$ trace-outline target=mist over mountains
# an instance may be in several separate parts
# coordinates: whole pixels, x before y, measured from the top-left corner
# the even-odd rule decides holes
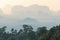
[[[47,6],[42,6],[36,5],[32,5],[28,7],[20,6],[15,6],[12,8],[11,15],[8,16],[4,15],[3,11],[0,9],[0,24],[1,28],[3,26],[8,26],[8,29],[13,28],[13,27],[17,29],[22,28],[22,25],[25,24],[31,25],[36,28],[39,27],[40,26],[49,26],[49,28],[52,26],[60,24],[60,17],[59,19],[60,15],[60,11],[55,12],[50,10],[49,9]],[[37,27],[36,27],[36,26],[37,26]]]

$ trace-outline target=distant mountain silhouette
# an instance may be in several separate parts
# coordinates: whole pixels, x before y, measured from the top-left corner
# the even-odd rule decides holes
[[[26,18],[22,20],[21,19],[21,24],[25,24],[32,25],[37,25],[41,23],[36,20],[37,19],[30,18]]]
[[[46,6],[42,6],[36,5],[32,5],[28,7],[20,6],[14,6],[12,9],[12,13],[18,13],[16,14],[21,13],[30,13],[28,12],[33,13],[34,13],[38,12],[36,13],[40,12],[40,13],[42,12],[46,12],[50,11],[48,7]]]
[[[36,5],[32,5],[28,7],[20,6],[15,6],[12,8],[12,12],[10,13],[12,13],[12,17],[24,18],[28,17],[32,17],[32,18],[40,16],[38,17],[42,17],[51,16],[51,12],[47,6],[42,6]]]

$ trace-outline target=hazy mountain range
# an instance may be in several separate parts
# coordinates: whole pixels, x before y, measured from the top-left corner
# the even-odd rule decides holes
[[[50,10],[49,9],[47,6],[42,6],[36,5],[32,5],[28,7],[20,6],[15,6],[12,8],[11,15],[7,16],[4,15],[1,9],[0,12],[0,26],[2,27],[3,26],[7,26],[9,30],[10,29],[14,27],[16,29],[22,28],[23,23],[24,24],[28,24],[31,25],[36,28],[38,27],[45,26],[46,26],[49,28],[54,25],[56,25],[60,24],[60,11],[55,12]],[[49,26],[50,27],[48,27],[48,26]]]

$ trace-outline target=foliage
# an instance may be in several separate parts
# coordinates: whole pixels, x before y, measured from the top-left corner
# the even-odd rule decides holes
[[[38,27],[36,31],[33,31],[33,27],[30,25],[25,25],[24,23],[23,28],[24,29],[20,29],[17,33],[17,30],[13,28],[12,28],[10,33],[6,32],[6,28],[8,27],[5,26],[1,28],[0,29],[0,40],[60,40],[60,25],[56,26],[53,26],[50,30],[46,30],[48,29],[44,26],[45,27]]]

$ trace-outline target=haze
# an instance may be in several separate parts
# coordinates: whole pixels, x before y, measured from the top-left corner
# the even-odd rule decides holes
[[[48,6],[50,10],[54,10],[55,11],[60,10],[60,0],[0,0],[0,9],[1,7],[4,12],[6,11],[7,13],[6,9],[7,11],[7,6],[9,8],[8,11],[12,10],[10,8],[13,6],[18,5],[29,6],[35,4],[41,5],[44,6]]]
[[[51,28],[51,26],[60,24],[60,1],[58,0],[0,0],[0,9],[1,7],[0,12],[0,26],[4,26],[4,25],[8,26],[8,30],[13,27],[18,29],[22,27],[19,25],[26,24],[30,24],[36,26],[34,25],[38,26],[36,25],[40,26],[41,25],[46,26],[50,26]],[[11,26],[12,26],[12,27],[11,28]],[[35,28],[36,28],[36,27],[35,26]]]

